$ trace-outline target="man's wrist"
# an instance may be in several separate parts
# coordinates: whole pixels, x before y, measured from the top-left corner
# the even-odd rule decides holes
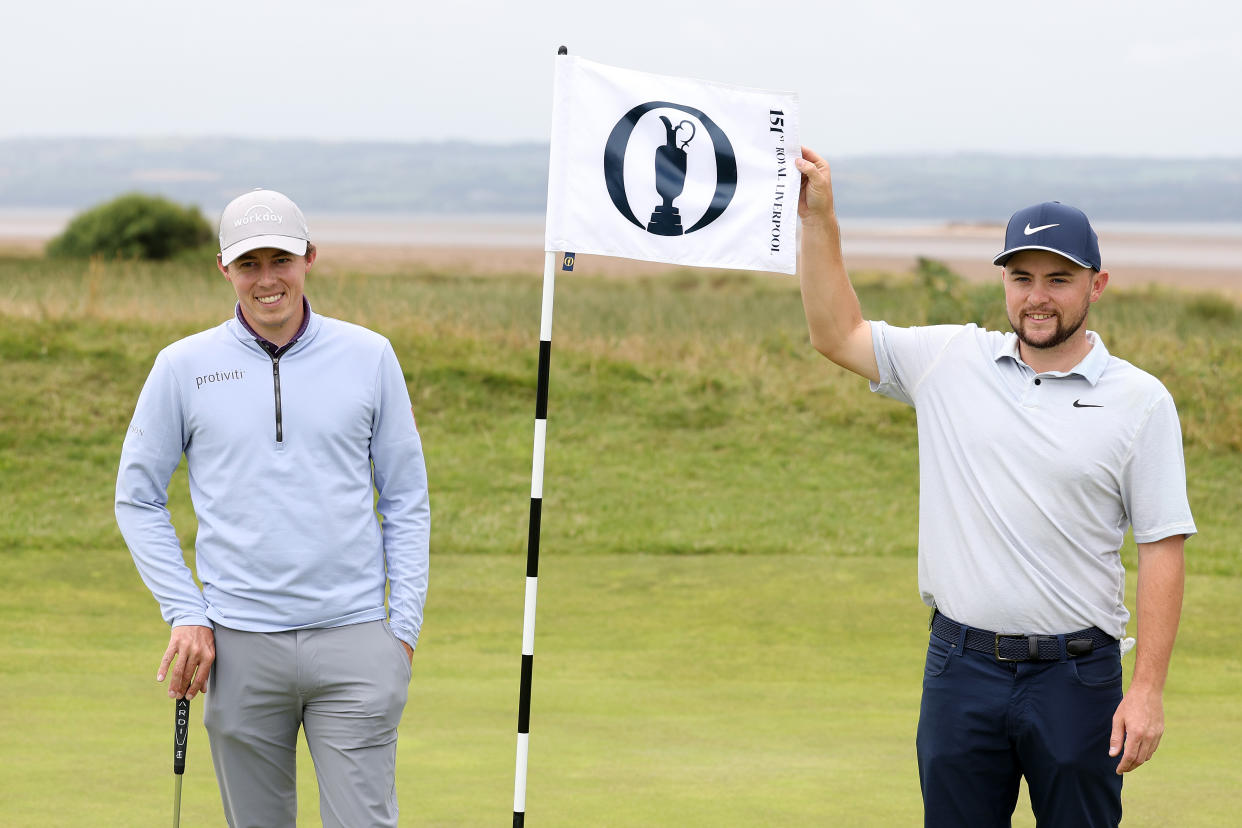
[[[1136,694],[1162,696],[1164,687],[1164,681],[1156,681],[1143,677],[1133,677],[1126,693],[1132,694]]]
[[[829,211],[825,213],[817,212],[800,218],[802,224],[805,229],[822,229],[839,233],[839,224],[835,211]]]

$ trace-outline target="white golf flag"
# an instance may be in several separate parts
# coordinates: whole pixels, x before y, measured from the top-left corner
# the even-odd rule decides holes
[[[800,176],[792,162],[799,153],[797,95],[617,69],[570,56],[558,56],[556,63],[545,244],[546,251],[569,251],[687,265],[796,273],[797,211]]]

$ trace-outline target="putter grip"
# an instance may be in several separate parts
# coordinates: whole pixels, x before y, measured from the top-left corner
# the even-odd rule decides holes
[[[188,736],[189,712],[189,701],[186,697],[176,700],[175,715],[173,762],[173,772],[179,775],[184,774]]]

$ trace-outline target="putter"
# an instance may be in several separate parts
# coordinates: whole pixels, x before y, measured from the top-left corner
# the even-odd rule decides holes
[[[176,701],[175,712],[173,756],[173,770],[175,777],[173,828],[179,828],[182,781],[185,769],[186,752],[188,739],[189,705],[189,698],[181,698]]]

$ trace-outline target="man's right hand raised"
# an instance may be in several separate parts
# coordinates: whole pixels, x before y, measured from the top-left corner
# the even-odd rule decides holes
[[[192,698],[200,692],[205,692],[210,668],[215,658],[213,629],[205,626],[185,625],[172,627],[169,644],[158,669],[156,679],[161,682],[169,676],[169,698]]]
[[[795,158],[795,166],[803,176],[803,180],[799,198],[798,213],[803,222],[831,219],[835,220],[830,168],[827,162],[810,148],[802,147],[802,158]]]
[[[802,146],[802,156],[795,163],[803,178],[799,198],[799,216],[802,223],[799,266],[800,283],[811,343],[821,353],[837,364],[873,381],[879,381],[879,369],[873,349],[871,326],[863,319],[858,299],[849,280],[844,261],[839,228],[835,212],[829,164],[813,150]]]

